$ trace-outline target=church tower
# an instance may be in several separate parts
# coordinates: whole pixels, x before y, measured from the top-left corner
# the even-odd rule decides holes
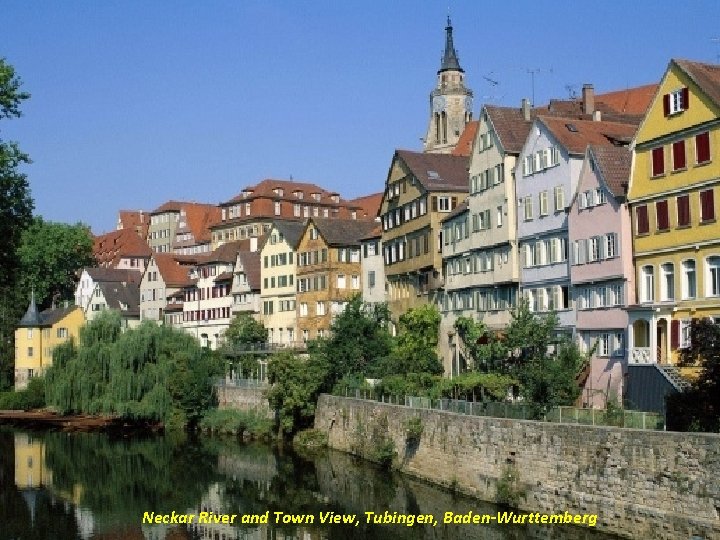
[[[460,66],[457,53],[454,47],[451,21],[448,15],[446,30],[446,41],[440,69],[437,73],[437,84],[430,94],[430,118],[428,130],[424,142],[424,151],[430,153],[450,153],[454,148],[467,123],[472,120],[472,91],[465,86],[464,79],[464,71]]]

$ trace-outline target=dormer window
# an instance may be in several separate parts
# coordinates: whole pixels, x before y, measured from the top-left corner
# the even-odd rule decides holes
[[[278,196],[283,196],[284,192],[283,188],[277,187],[272,191]]]
[[[321,199],[321,194],[319,193],[312,193],[312,198],[316,201],[320,201]]]
[[[331,197],[331,200],[335,203],[339,203],[339,195],[335,194],[334,193]]]
[[[297,190],[293,192],[294,197],[298,199],[303,199],[304,194],[302,191],[298,190]]]

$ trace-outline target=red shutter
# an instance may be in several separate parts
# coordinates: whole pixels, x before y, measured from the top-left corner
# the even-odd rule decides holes
[[[677,210],[678,226],[686,226],[690,225],[690,216],[689,195],[683,195],[677,197],[676,202],[677,206]]]
[[[671,320],[671,349],[675,350],[679,347],[680,337],[680,324],[679,320]]]
[[[675,142],[672,146],[673,158],[673,169],[677,171],[686,167],[685,142],[684,140]]]
[[[714,194],[713,189],[709,189],[700,193],[701,205],[701,221],[707,221],[715,219],[714,208]]]
[[[695,137],[696,147],[696,159],[698,164],[703,163],[710,161],[710,147],[709,132],[705,132],[700,134]]]
[[[637,227],[637,234],[645,234],[649,232],[649,225],[648,214],[646,205],[642,205],[637,207],[636,211]]]
[[[656,176],[664,174],[664,147],[659,147],[652,150],[652,176]]]
[[[666,93],[663,97],[663,106],[664,114],[665,116],[669,116],[670,112],[670,95]]]
[[[687,87],[683,87],[681,94],[682,104],[682,110],[688,110],[689,108],[689,91]]]
[[[658,230],[667,230],[669,227],[668,204],[667,200],[662,201],[657,201],[656,206],[657,226]]]

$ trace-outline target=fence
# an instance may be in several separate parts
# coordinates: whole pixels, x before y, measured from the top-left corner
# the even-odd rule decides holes
[[[421,409],[432,409],[470,415],[526,420],[541,420],[549,422],[599,426],[608,426],[652,430],[665,430],[665,421],[663,415],[657,413],[617,409],[609,410],[590,409],[565,406],[554,407],[538,418],[536,407],[529,403],[507,402],[475,402],[462,400],[440,399],[412,396],[395,396],[379,395],[374,392],[356,389],[355,398],[401,405]],[[351,393],[346,392],[346,397]]]
[[[220,378],[215,380],[215,386],[222,387],[254,388],[267,388],[269,385],[267,380],[249,379],[234,378],[230,379],[226,378]]]

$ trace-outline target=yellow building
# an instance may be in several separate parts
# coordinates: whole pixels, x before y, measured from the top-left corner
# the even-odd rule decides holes
[[[72,337],[77,340],[80,328],[85,322],[83,311],[79,306],[67,306],[49,309],[39,313],[33,296],[25,314],[17,326],[15,333],[15,389],[20,390],[26,388],[29,378],[42,375],[46,368],[52,364],[53,350],[56,346],[66,341]]]
[[[630,307],[630,364],[676,364],[679,350],[688,346],[691,319],[720,316],[720,224],[717,219],[716,205],[720,184],[720,78],[720,66],[673,59],[670,63],[635,138],[633,166],[628,195],[633,224],[633,248],[638,289],[638,305]]]

